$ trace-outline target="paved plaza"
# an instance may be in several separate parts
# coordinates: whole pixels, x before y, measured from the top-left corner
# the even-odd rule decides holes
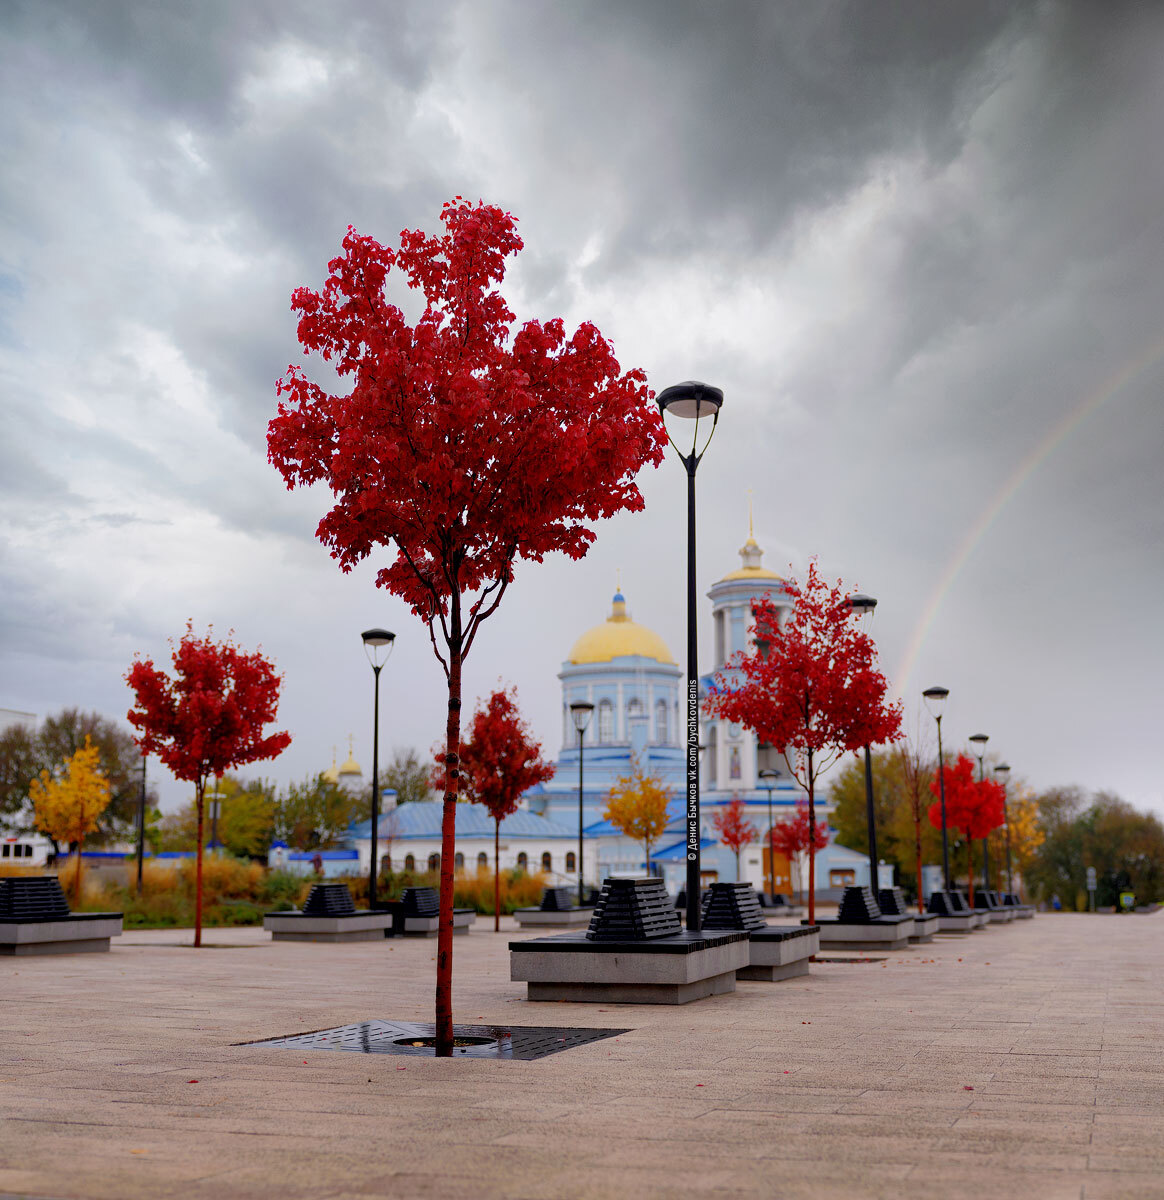
[[[506,943],[516,934],[477,928],[455,944],[455,1017],[459,1023],[624,1027],[634,1031],[533,1061],[445,1060],[232,1044],[372,1019],[431,1021],[435,942],[398,940],[337,945],[274,943],[261,929],[209,930],[207,949],[192,950],[189,931],[127,932],[109,954],[0,960],[0,1196],[273,1198],[464,1197],[881,1197],[905,1200],[1107,1200],[1164,1196],[1164,916],[1048,915],[893,954],[883,962],[816,964],[810,976],[780,984],[739,983],[736,993],[677,1008],[527,1002],[510,976]]]

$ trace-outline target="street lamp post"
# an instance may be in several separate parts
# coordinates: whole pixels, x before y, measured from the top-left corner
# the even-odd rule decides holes
[[[142,756],[136,853],[136,897],[141,898],[143,890],[143,870],[146,803],[146,775],[147,757],[144,752]]]
[[[664,389],[656,398],[663,416],[692,421],[694,425],[690,452],[684,454],[668,426],[668,438],[686,469],[688,480],[687,615],[687,744],[686,748],[687,778],[687,828],[686,927],[690,932],[701,929],[700,884],[700,842],[699,745],[698,730],[699,684],[697,665],[695,480],[697,468],[715,431],[723,401],[723,390],[697,381],[687,381]],[[711,418],[711,428],[700,447],[700,419]]]
[[[942,708],[949,694],[949,689],[939,686],[926,689],[923,693],[927,706],[937,723],[937,730],[939,761],[939,784],[943,861],[944,887],[947,892],[952,891],[949,864],[947,821],[944,782],[944,768],[941,733]]]
[[[570,712],[578,738],[579,762],[578,791],[578,888],[579,907],[584,904],[583,861],[583,830],[584,826],[583,787],[584,733],[591,719],[595,705],[588,702],[576,702],[570,704]]]
[[[874,899],[878,901],[880,892],[875,820],[873,781],[870,744],[866,743],[864,749],[865,784],[867,819],[867,830],[870,886]],[[871,616],[877,605],[877,600],[870,596],[856,593],[848,597],[849,608],[861,619]]]
[[[211,823],[211,834],[209,848],[212,852],[218,847],[218,823],[221,813],[223,794],[216,790],[208,795],[209,805],[209,812]]]
[[[1004,824],[1006,836],[1006,862],[1007,896],[1013,895],[1013,888],[1011,870],[1011,847],[1007,795],[1007,785],[1011,769],[1008,763],[1000,763],[993,769],[997,779],[1002,785],[1004,793]]]
[[[985,734],[979,733],[970,736],[968,740],[974,744],[974,753],[978,763],[978,778],[980,785],[984,778],[984,758],[986,745],[990,737]],[[990,893],[989,868],[989,832],[983,839],[983,873],[984,889],[985,893]]]
[[[371,821],[371,844],[368,895],[369,909],[377,909],[379,798],[378,745],[379,723],[379,690],[380,672],[394,645],[395,635],[385,629],[375,628],[364,631],[361,635],[367,656],[374,673],[374,720]]]
[[[767,850],[768,854],[768,895],[774,899],[774,858],[772,842],[773,831],[772,792],[776,781],[780,776],[780,771],[773,769],[765,769],[758,772],[759,778],[764,781],[761,785],[767,791],[768,825]]]

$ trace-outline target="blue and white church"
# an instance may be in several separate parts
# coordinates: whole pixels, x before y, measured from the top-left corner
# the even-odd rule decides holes
[[[642,875],[646,866],[643,846],[623,836],[603,818],[607,795],[618,778],[629,774],[634,761],[673,790],[672,821],[651,854],[651,871],[662,875],[673,893],[685,884],[686,852],[684,808],[686,716],[680,704],[682,671],[661,636],[633,619],[621,590],[614,595],[607,620],[580,635],[560,669],[562,743],[553,780],[526,793],[522,806],[562,826],[579,827],[581,751],[581,815],[586,841],[583,876],[597,886],[607,875]],[[770,823],[787,819],[804,796],[775,748],[758,743],[755,735],[741,725],[703,716],[700,727],[702,847],[701,866],[705,882],[741,880],[767,891],[770,878],[775,890],[789,894],[807,885],[807,865],[777,857],[770,865],[763,844]],[[782,578],[762,565],[763,552],[750,532],[739,552],[741,564],[710,587],[714,669],[700,679],[701,701],[734,654],[751,648],[752,605],[763,596],[785,611],[792,605]],[[824,893],[868,880],[868,859],[831,841],[817,856],[818,891]],[[719,842],[711,817],[739,795],[759,839],[741,851],[738,874],[735,854]],[[579,701],[594,705],[592,717],[581,738],[571,720],[570,705]],[[758,774],[767,768],[782,772],[770,789]],[[826,798],[817,802],[817,819],[827,819],[831,808]]]

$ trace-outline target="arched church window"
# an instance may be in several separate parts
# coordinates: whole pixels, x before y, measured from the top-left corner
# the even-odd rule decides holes
[[[718,763],[718,726],[713,724],[710,729],[708,734],[706,770],[709,786],[713,788],[717,785]]]
[[[637,698],[632,698],[627,705],[628,733],[629,736],[629,723],[631,718],[640,717],[643,713],[643,707],[641,701]]]
[[[576,871],[576,854],[572,851],[566,852],[565,864],[565,868],[568,873],[572,873]]]
[[[725,612],[719,609],[714,615],[715,652],[716,666],[720,667],[724,665],[726,657]]]
[[[428,859],[428,870],[431,872],[440,870],[440,852],[431,854]]]
[[[731,780],[739,780],[741,777],[741,761],[740,748],[733,745],[730,749],[730,756],[729,775]]]
[[[525,871],[528,866],[528,855],[523,851],[518,853],[516,863],[518,869]]]
[[[404,861],[405,870],[410,871],[415,871],[416,865],[415,855],[407,854]]]
[[[477,862],[478,870],[488,869],[488,856],[486,852],[480,852],[477,857]]]
[[[655,741],[664,744],[668,742],[668,716],[666,700],[660,700],[656,702],[655,721]]]
[[[454,866],[456,871],[461,872],[464,870],[465,862],[465,858],[463,853],[458,851],[455,855],[454,860]]]
[[[613,739],[613,706],[609,700],[602,700],[598,707],[598,742],[603,743],[610,743]]]
[[[552,872],[552,857],[551,853],[547,851],[542,854],[541,862],[542,870],[545,872]]]

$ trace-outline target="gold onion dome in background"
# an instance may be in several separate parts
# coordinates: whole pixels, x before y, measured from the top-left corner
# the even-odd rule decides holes
[[[666,664],[673,664],[674,660],[662,638],[657,634],[632,620],[627,613],[625,596],[619,590],[613,597],[611,614],[604,623],[589,630],[578,639],[570,652],[568,661],[574,664],[587,664],[607,662],[619,657],[636,656],[653,659]]]

